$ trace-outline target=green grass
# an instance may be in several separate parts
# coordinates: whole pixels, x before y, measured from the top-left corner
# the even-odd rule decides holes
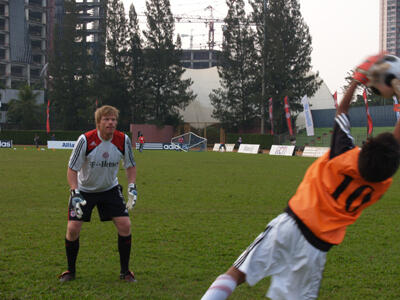
[[[139,199],[132,217],[133,243],[132,266],[138,279],[134,285],[119,281],[119,258],[117,248],[117,234],[111,222],[100,223],[96,210],[92,217],[92,222],[84,225],[80,241],[81,246],[77,264],[77,280],[64,284],[58,282],[56,276],[66,269],[64,241],[67,217],[68,186],[66,180],[66,169],[70,150],[42,151],[20,147],[16,150],[0,149],[0,299],[199,299],[214,279],[228,268],[238,256],[264,228],[267,223],[283,210],[313,158],[281,157],[232,153],[183,153],[171,151],[155,151],[135,152],[138,168],[138,187]],[[393,185],[381,201],[365,211],[357,223],[350,227],[344,243],[329,252],[319,299],[400,299],[399,278],[400,236],[398,232],[400,221],[398,214],[400,209],[398,175]],[[231,299],[265,299],[269,281],[265,278],[253,288],[243,285],[237,288]],[[125,175],[121,169],[120,182],[126,187]]]

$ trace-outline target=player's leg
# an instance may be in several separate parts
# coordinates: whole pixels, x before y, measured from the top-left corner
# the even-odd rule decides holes
[[[113,220],[118,232],[118,249],[120,256],[120,275],[121,279],[125,279],[127,281],[134,281],[135,279],[134,275],[129,269],[129,264],[131,249],[131,223],[129,217],[124,216],[120,217],[114,217]]]
[[[131,251],[131,223],[122,192],[122,186],[118,185],[110,190],[102,193],[101,198],[97,205],[101,221],[107,221],[112,220],[118,232],[118,247],[120,258],[120,278],[130,282],[135,280],[134,274],[129,269],[129,263]]]
[[[225,275],[230,277],[225,277],[226,281],[224,285],[218,284],[218,277],[202,299],[207,300],[222,300],[227,298],[237,285],[245,281],[251,286],[255,285],[257,282],[266,277],[283,272],[288,266],[287,258],[289,249],[286,239],[289,237],[281,228],[292,218],[285,213],[280,215],[270,222],[266,228],[238,258]],[[224,293],[215,293],[213,290],[227,291]]]
[[[226,273],[220,275],[216,279],[211,285],[201,299],[202,300],[222,300],[227,299],[237,286],[244,282],[246,276],[243,272],[239,271],[236,267],[232,266]]]
[[[277,274],[274,274],[271,279],[271,284],[267,296],[272,299],[287,299],[306,300],[317,299],[318,297],[320,285],[322,280],[322,276],[326,260],[326,256],[327,252],[321,251],[310,244],[300,232],[294,232],[292,236],[293,244],[291,248],[290,256],[287,258],[289,262],[288,268]]]
[[[64,282],[72,280],[75,278],[76,268],[76,262],[79,250],[79,237],[82,226],[84,221],[89,222],[91,218],[91,213],[96,202],[96,200],[89,194],[81,192],[87,203],[84,207],[83,205],[82,208],[83,214],[81,219],[77,218],[75,211],[71,203],[69,203],[68,214],[68,219],[66,235],[65,240],[65,244],[68,267],[68,270],[59,275],[60,282]]]

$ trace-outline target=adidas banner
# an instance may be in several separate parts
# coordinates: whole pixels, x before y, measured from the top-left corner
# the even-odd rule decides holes
[[[0,140],[0,148],[12,148],[13,144],[13,141],[11,140]]]

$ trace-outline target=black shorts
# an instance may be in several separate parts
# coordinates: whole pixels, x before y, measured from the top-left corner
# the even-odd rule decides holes
[[[90,222],[93,208],[97,206],[98,213],[101,221],[110,221],[113,217],[129,216],[128,212],[122,192],[122,185],[118,185],[113,188],[107,191],[95,193],[89,193],[80,191],[82,196],[83,196],[87,203],[85,206],[81,206],[83,213],[82,219],[77,218],[74,210],[71,203],[69,203],[68,214],[68,220],[74,220],[81,221]]]

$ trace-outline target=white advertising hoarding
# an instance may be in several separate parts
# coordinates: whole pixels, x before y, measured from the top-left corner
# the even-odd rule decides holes
[[[295,149],[295,147],[294,145],[288,146],[290,145],[272,145],[269,154],[272,155],[290,156],[294,156],[293,155]]]
[[[241,144],[238,150],[238,153],[242,153],[257,154],[259,150],[260,145],[258,144]]]
[[[47,145],[48,149],[73,149],[75,145],[76,141],[47,141]]]
[[[213,151],[220,152],[220,151],[223,152],[233,152],[235,144],[225,144],[226,151],[224,148],[220,148],[221,143],[215,143],[213,149]]]
[[[331,148],[327,147],[312,147],[306,146],[303,151],[302,156],[305,157],[320,157],[326,153]]]

